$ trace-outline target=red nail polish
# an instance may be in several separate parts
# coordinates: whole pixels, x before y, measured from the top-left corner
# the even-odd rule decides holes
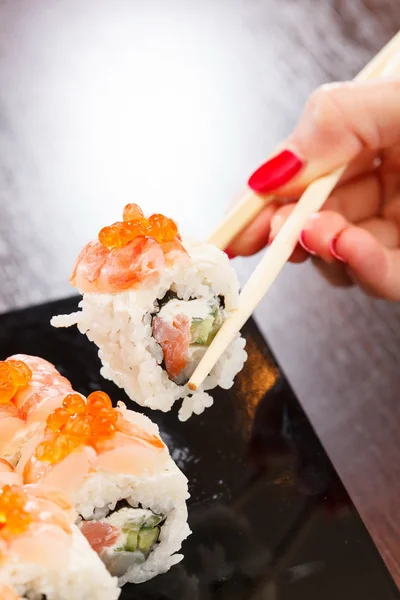
[[[341,262],[346,263],[347,261],[337,252],[336,247],[337,238],[333,238],[330,242],[328,248],[330,253],[333,257]]]
[[[229,249],[226,249],[225,252],[229,259],[231,260],[235,258],[236,258],[236,254],[232,253],[234,252],[229,251]]]
[[[315,256],[317,255],[317,253],[309,248],[305,241],[305,231],[303,230],[300,234],[299,238],[299,242],[303,249],[307,251],[310,255]]]
[[[288,150],[285,150],[265,163],[254,172],[248,181],[249,187],[256,192],[265,193],[277,189],[290,181],[300,170],[303,166],[304,162],[292,152]]]

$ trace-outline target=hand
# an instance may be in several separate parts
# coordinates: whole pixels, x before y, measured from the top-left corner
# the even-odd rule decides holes
[[[356,283],[369,294],[394,300],[400,300],[400,79],[386,79],[365,83],[348,83],[323,86],[311,96],[297,127],[283,145],[284,150],[260,168],[249,180],[249,185],[261,193],[273,192],[277,200],[266,207],[250,225],[232,242],[227,251],[230,256],[249,255],[257,252],[273,239],[292,210],[296,201],[310,182],[344,164],[351,163],[339,184],[322,209],[308,221],[299,239],[299,244],[290,259],[294,262],[301,262],[312,256],[316,258],[322,272],[331,280],[332,266],[336,272],[340,268],[345,276],[340,280]]]

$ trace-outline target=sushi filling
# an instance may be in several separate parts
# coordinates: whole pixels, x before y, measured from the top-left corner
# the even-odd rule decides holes
[[[121,577],[129,570],[132,565],[143,564],[158,543],[161,529],[166,517],[156,514],[148,509],[131,507],[125,500],[118,503],[114,510],[105,517],[98,520],[80,522],[80,528],[92,547],[99,555],[110,573],[114,576]]]
[[[158,304],[158,310],[153,316],[152,327],[154,340],[161,346],[163,355],[162,366],[167,372],[170,379],[178,385],[185,385],[190,378],[227,316],[225,309],[223,297],[218,297],[211,293],[207,296],[199,298],[180,299],[175,292],[170,290]]]

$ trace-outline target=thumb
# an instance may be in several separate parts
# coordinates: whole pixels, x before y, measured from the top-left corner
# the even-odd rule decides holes
[[[295,196],[301,193],[311,181],[330,172],[343,165],[353,161],[363,150],[378,151],[400,143],[400,78],[375,80],[368,82],[353,82],[325,85],[315,91],[311,96],[296,128],[281,146],[282,151],[258,169],[249,179],[249,187],[260,193],[274,192],[278,196]]]

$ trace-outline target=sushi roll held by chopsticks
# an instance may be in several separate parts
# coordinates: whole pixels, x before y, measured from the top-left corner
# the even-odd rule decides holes
[[[145,218],[141,209],[133,203],[124,208],[123,220],[101,230],[97,240],[89,242],[83,249],[76,262],[70,281],[83,295],[79,312],[52,318],[52,324],[57,327],[66,327],[76,324],[99,348],[99,355],[103,365],[102,375],[124,389],[130,398],[143,406],[168,412],[176,400],[183,399],[179,414],[180,420],[187,420],[193,413],[199,414],[214,401],[206,391],[219,386],[227,389],[232,386],[235,375],[241,370],[247,357],[244,339],[238,334],[228,347],[200,388],[194,394],[187,385],[188,380],[224,321],[237,307],[239,287],[238,279],[225,253],[211,244],[182,241],[175,223],[159,213]]]
[[[94,600],[117,600],[120,594],[116,579],[110,575],[79,529],[74,523],[76,514],[68,498],[58,490],[38,485],[22,485],[22,480],[7,461],[0,460],[0,599],[5,600],[17,600],[21,597],[36,600],[44,599],[51,600],[86,600],[90,598]]]

